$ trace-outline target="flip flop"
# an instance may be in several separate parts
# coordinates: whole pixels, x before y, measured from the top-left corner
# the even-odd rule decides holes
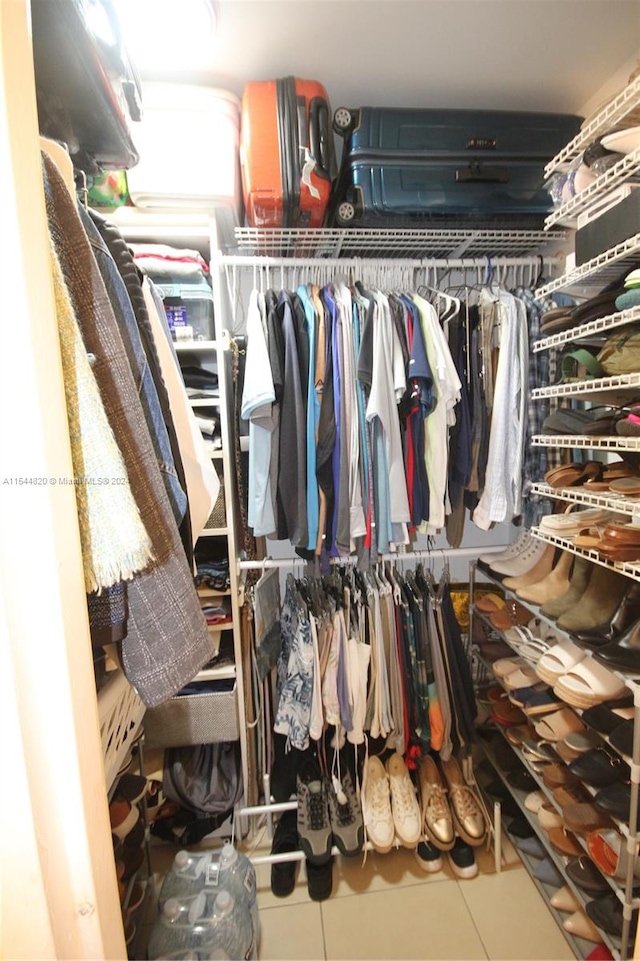
[[[503,596],[491,592],[479,596],[475,601],[475,606],[480,612],[488,614],[504,609],[506,602]]]

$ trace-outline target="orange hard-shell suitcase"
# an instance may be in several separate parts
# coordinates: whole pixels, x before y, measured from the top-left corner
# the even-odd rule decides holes
[[[335,173],[335,158],[330,108],[325,88],[318,82],[288,77],[264,82],[250,82],[245,86],[242,103],[240,156],[247,225],[257,227],[319,227],[324,223]]]

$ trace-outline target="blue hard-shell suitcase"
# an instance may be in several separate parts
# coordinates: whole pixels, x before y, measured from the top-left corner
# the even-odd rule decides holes
[[[552,202],[544,186],[544,167],[552,157],[578,133],[582,119],[572,115],[535,112],[361,107],[356,110],[340,108],[334,113],[334,130],[345,138],[340,174],[332,198],[332,220],[340,226],[413,225],[421,221],[432,221],[434,225],[486,221],[493,225],[503,219],[508,227],[518,220],[525,226],[540,225]]]

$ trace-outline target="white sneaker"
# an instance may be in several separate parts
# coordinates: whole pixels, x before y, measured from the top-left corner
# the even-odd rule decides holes
[[[521,576],[531,570],[540,559],[549,546],[546,542],[536,538],[531,538],[531,542],[527,546],[522,553],[504,561],[499,561],[490,565],[492,571],[506,576],[515,577]]]
[[[478,560],[486,564],[490,565],[494,562],[506,560],[522,552],[531,538],[530,531],[526,529],[521,531],[516,540],[504,550],[500,552],[486,554],[479,556]]]
[[[361,800],[364,824],[367,836],[376,851],[380,853],[387,853],[392,849],[394,838],[394,823],[392,814],[389,781],[384,766],[378,757],[370,756],[365,764]]]
[[[398,753],[394,753],[387,761],[386,767],[390,786],[392,812],[396,835],[404,846],[411,849],[415,848],[421,836],[422,828],[422,817],[414,786],[403,758]]]

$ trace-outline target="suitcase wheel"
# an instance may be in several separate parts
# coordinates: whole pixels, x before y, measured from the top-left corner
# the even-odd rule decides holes
[[[340,107],[334,112],[333,123],[334,130],[337,134],[345,136],[352,130],[355,124],[355,118],[353,113],[348,108]]]
[[[336,213],[336,220],[339,225],[344,226],[350,225],[354,220],[356,216],[356,209],[353,203],[349,201],[344,201],[339,204]]]

